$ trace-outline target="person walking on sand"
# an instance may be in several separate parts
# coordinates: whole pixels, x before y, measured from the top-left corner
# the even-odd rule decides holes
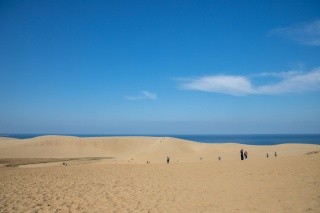
[[[240,151],[241,160],[244,160],[244,152],[242,148]]]
[[[248,155],[247,151],[244,151],[244,158],[247,159]]]
[[[219,155],[218,160],[221,161],[221,156],[220,157]]]
[[[274,153],[275,157],[277,157],[277,152]]]
[[[171,158],[167,157],[167,164],[169,164],[170,159]]]
[[[267,159],[269,156],[268,152],[266,155]]]

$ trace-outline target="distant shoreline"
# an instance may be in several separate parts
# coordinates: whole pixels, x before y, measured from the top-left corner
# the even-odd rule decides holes
[[[145,136],[148,137],[170,137],[198,142],[203,143],[237,143],[249,145],[273,145],[293,143],[308,144],[316,144],[320,145],[320,134],[206,134],[208,135],[202,134],[170,134],[166,135],[158,134],[117,134],[119,135],[111,134],[0,134],[0,137],[6,137],[20,139],[28,139],[37,137],[42,136],[52,135],[59,136],[71,136],[83,138],[86,137],[137,137]]]

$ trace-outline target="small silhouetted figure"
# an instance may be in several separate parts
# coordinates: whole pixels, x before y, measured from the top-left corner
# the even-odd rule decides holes
[[[167,164],[169,164],[170,159],[171,158],[167,157]]]
[[[267,153],[266,155],[268,159],[269,155],[269,154]]]
[[[244,160],[244,152],[242,148],[240,151],[241,160]]]
[[[277,157],[277,152],[274,153],[275,157]]]
[[[221,161],[221,156],[220,157],[219,155],[218,160]]]
[[[248,155],[247,151],[244,151],[244,158],[247,159]]]

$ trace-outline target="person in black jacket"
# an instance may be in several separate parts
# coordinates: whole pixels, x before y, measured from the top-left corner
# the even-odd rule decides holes
[[[241,160],[244,160],[244,152],[242,148],[240,151],[240,154]]]

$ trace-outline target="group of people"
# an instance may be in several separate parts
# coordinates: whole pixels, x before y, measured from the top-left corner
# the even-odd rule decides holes
[[[241,149],[240,152],[240,156],[241,160],[244,160],[248,158],[248,152],[245,150]],[[171,163],[170,162],[170,157],[167,157],[167,164]],[[221,156],[218,156],[218,160],[221,161]],[[275,151],[274,156],[277,157],[277,152],[276,153]],[[267,152],[267,157],[268,159],[269,155]],[[147,163],[151,163],[149,162],[147,161]],[[202,159],[201,157],[200,159]]]
[[[244,160],[248,158],[248,152],[242,149],[240,151],[240,156],[241,160]],[[267,159],[269,157],[269,153],[267,153],[266,155]],[[276,153],[275,151],[274,156],[277,157],[277,152]],[[220,161],[220,158],[219,159]]]
[[[269,157],[269,153],[267,153],[266,155],[267,159]],[[275,151],[274,156],[277,157],[277,152],[276,153]]]
[[[244,160],[248,158],[248,152],[242,149],[241,148],[240,153],[241,160]]]

